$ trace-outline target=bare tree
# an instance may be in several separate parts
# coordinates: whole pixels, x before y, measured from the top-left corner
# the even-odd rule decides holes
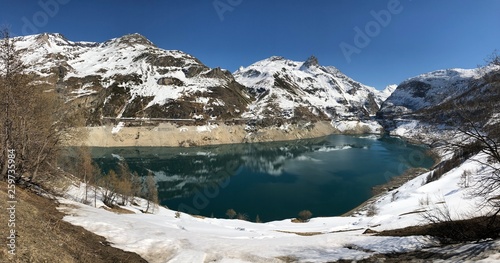
[[[497,137],[485,131],[487,129],[480,129],[472,124],[464,128],[459,130],[474,141],[473,146],[478,148],[480,152],[487,156],[486,160],[478,159],[474,159],[474,161],[479,163],[484,166],[489,168],[490,172],[477,174],[475,182],[472,186],[472,193],[476,196],[483,197],[486,201],[486,203],[492,206],[494,210],[492,216],[493,220],[500,212],[500,195],[498,195],[500,188],[500,162],[499,141]]]
[[[496,65],[500,66],[500,54],[498,50],[494,50],[492,54],[486,59],[486,63],[489,64]]]
[[[458,100],[454,105],[450,120],[457,129],[454,139],[447,140],[449,145],[457,149],[454,158],[463,161],[479,153],[483,154],[487,158],[474,158],[473,160],[478,163],[487,168],[487,172],[480,173],[474,176],[473,182],[467,184],[473,196],[481,197],[485,200],[484,205],[490,205],[493,209],[491,215],[492,223],[500,213],[500,113],[498,110],[500,105],[499,101],[500,97],[500,70],[494,70],[484,75],[477,91],[488,91],[488,95],[478,94],[474,97],[470,98],[465,97]],[[492,64],[497,63],[500,59],[497,54],[495,57],[490,59]],[[473,178],[466,178],[469,181]]]
[[[110,170],[105,176],[103,176],[99,182],[99,185],[102,186],[101,191],[102,196],[102,200],[107,207],[112,207],[115,205],[116,195],[119,180],[117,175],[115,171],[114,170]]]
[[[132,203],[135,195],[140,195],[141,181],[137,173],[138,172],[131,172],[130,168],[126,162],[121,162],[117,173],[118,177],[118,182],[116,190],[121,199],[121,205],[127,205],[127,203]]]
[[[58,95],[50,85],[38,83],[33,75],[28,72],[21,59],[21,54],[16,48],[17,39],[11,38],[7,30],[2,30],[0,34],[0,107],[4,109],[5,114],[0,115],[0,123],[1,127],[0,134],[0,168],[4,176],[6,173],[5,156],[8,150],[14,150],[16,154],[16,182],[21,183],[21,179],[34,182],[40,174],[46,174],[54,167],[63,139],[74,132],[72,128],[81,124],[82,119],[70,115],[75,112]]]
[[[14,90],[17,84],[27,85],[25,78],[20,77],[24,69],[24,68],[19,55],[15,48],[15,41],[10,38],[10,32],[6,29],[2,29],[0,32],[1,43],[0,41],[0,94],[1,106],[6,114],[1,116],[2,119],[1,142],[2,151],[0,153],[1,160],[0,161],[1,170],[3,175],[7,174],[7,166],[5,162],[8,150],[13,149],[13,117],[17,113],[18,104],[14,97]]]
[[[158,192],[156,182],[152,173],[150,171],[146,177],[145,176],[143,191],[143,195],[147,201],[147,207],[145,212],[147,213],[148,212],[151,207],[153,213],[158,202]]]
[[[83,146],[78,149],[78,163],[77,167],[78,167],[77,171],[76,171],[81,178],[85,184],[85,193],[84,202],[87,203],[88,201],[88,193],[93,184],[95,188],[96,182],[96,174],[99,169],[94,163],[91,155],[90,150],[87,146]]]

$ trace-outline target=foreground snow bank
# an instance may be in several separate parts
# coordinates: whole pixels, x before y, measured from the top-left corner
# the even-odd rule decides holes
[[[463,174],[465,170],[471,175],[469,180],[474,180],[474,175],[492,172],[489,168],[472,159],[447,173],[439,180],[426,184],[427,172],[400,187],[382,196],[374,201],[372,210],[377,211],[376,216],[366,216],[367,212],[362,212],[350,217],[313,218],[307,223],[292,223],[290,219],[259,224],[245,221],[195,217],[160,207],[152,214],[144,214],[139,211],[145,207],[145,201],[137,199],[138,206],[124,206],[131,214],[119,214],[103,209],[104,205],[98,200],[97,208],[79,203],[83,195],[83,186],[75,186],[70,189],[66,198],[61,199],[61,209],[68,215],[63,219],[105,237],[113,246],[137,253],[150,262],[279,262],[292,259],[301,262],[323,262],[341,259],[357,260],[369,257],[374,254],[412,251],[434,246],[438,243],[433,238],[420,236],[406,237],[380,237],[362,234],[368,228],[378,231],[422,224],[421,211],[434,209],[446,203],[455,218],[460,218],[465,215],[473,216],[485,213],[488,206],[477,210],[477,204],[483,200],[468,196],[469,189],[463,187]],[[498,258],[500,255],[495,253],[484,257]],[[486,157],[482,155],[473,157],[484,161]]]

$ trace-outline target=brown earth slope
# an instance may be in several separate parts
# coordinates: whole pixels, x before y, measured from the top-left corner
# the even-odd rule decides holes
[[[16,238],[16,256],[8,255],[7,239],[10,228],[8,224],[9,216],[7,209],[9,205],[7,201],[7,186],[6,182],[0,182],[0,235],[4,241],[0,250],[0,262],[23,262],[46,262],[50,263],[65,262],[90,262],[94,263],[115,262],[147,262],[135,253],[126,252],[110,246],[103,237],[98,236],[80,227],[74,226],[62,220],[64,215],[56,209],[56,202],[40,196],[18,187],[16,191],[15,229],[17,233]]]

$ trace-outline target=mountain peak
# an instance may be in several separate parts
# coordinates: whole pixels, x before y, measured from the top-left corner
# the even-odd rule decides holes
[[[271,61],[287,60],[284,58],[285,57],[280,56],[273,56],[268,59]]]
[[[51,45],[51,41],[52,42],[56,44],[66,44],[70,42],[61,34],[59,33],[42,33],[35,36],[36,43],[43,44]]]
[[[66,40],[66,39],[62,34],[58,33],[52,33],[44,32],[46,33],[42,33],[38,35],[37,34],[37,38],[49,38],[51,37],[56,38],[60,38]]]
[[[311,67],[312,66],[319,66],[319,63],[317,58],[313,55],[311,56],[304,62],[303,66],[307,68]]]
[[[123,40],[123,38],[128,39],[146,40],[148,40],[144,36],[138,33],[131,33],[133,34],[128,34],[121,37]]]
[[[118,38],[115,39],[111,41],[116,42],[119,44],[124,44],[132,46],[137,45],[151,46],[155,46],[151,41],[142,35],[138,33],[134,33],[132,34],[128,34]]]

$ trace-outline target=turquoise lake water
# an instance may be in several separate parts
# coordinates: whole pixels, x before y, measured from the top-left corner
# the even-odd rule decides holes
[[[294,141],[251,144],[243,144],[182,148],[156,147],[114,148],[92,148],[93,156],[104,170],[114,169],[121,158],[133,170],[144,176],[151,170],[156,176],[161,204],[171,209],[211,217],[227,218],[226,211],[231,208],[253,221],[258,214],[262,222],[296,217],[299,211],[309,209],[315,217],[340,215],[354,208],[372,196],[371,190],[373,186],[385,183],[391,178],[412,167],[432,167],[433,159],[425,154],[428,149],[424,147],[408,144],[396,138],[373,136],[356,136],[332,135],[323,138]]]

